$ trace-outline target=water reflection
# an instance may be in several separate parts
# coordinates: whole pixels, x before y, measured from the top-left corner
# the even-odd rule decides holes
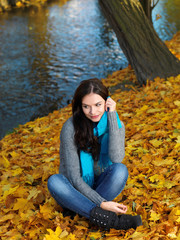
[[[32,9],[25,11],[20,10],[0,16],[0,46],[1,44],[0,56],[0,137],[4,136],[5,132],[38,116],[42,116],[47,114],[54,109],[65,106],[72,97],[75,88],[81,80],[93,77],[103,78],[107,76],[107,74],[127,65],[127,61],[118,44],[116,37],[114,33],[107,23],[106,19],[102,15],[97,0],[71,0],[62,6],[54,3],[45,8],[39,9]],[[168,32],[164,34],[160,34],[162,38],[166,37],[171,38],[173,33],[177,31],[175,23],[170,21],[169,24]],[[164,17],[155,22],[155,30],[164,29],[167,24]],[[156,13],[163,15],[160,11],[164,11],[166,1],[162,3],[160,0],[161,4]]]
[[[178,0],[160,0],[156,7],[154,8],[152,16],[153,20],[153,25],[159,36],[162,40],[170,40],[175,33],[180,29],[180,19],[179,15],[180,11],[180,1]],[[160,19],[157,18],[157,14],[160,18]]]

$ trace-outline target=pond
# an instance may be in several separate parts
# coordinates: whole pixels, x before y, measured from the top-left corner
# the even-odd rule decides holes
[[[2,14],[0,17],[0,80],[0,136],[1,139],[7,132],[20,124],[23,124],[38,117],[45,115],[52,111],[63,107],[69,103],[79,82],[85,79],[96,77],[101,79],[107,76],[108,74],[125,67],[128,63],[118,43],[115,35],[102,14],[97,0],[71,0],[64,5],[54,2],[43,8],[31,8],[27,10],[18,10]],[[180,5],[178,0],[160,0],[153,12],[153,24],[161,39],[166,40],[171,39],[173,35],[180,29],[179,17]]]

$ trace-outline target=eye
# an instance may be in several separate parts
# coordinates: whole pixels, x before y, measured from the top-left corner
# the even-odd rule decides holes
[[[101,103],[97,103],[96,106],[98,107],[102,105]]]
[[[81,106],[86,109],[88,109],[88,106],[86,105]]]

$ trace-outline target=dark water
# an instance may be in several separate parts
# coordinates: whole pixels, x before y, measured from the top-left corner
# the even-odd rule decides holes
[[[0,138],[2,138],[8,131],[37,117],[45,115],[54,109],[63,107],[69,102],[73,95],[75,89],[81,80],[95,77],[102,78],[119,69],[127,66],[127,61],[122,51],[119,46],[115,35],[100,11],[97,0],[71,0],[62,6],[57,3],[49,4],[48,7],[40,9],[30,9],[25,11],[19,10],[10,13],[6,13],[0,16],[0,121]],[[174,33],[180,29],[179,16],[180,5],[177,0],[160,1],[153,13],[153,20],[155,29],[163,40],[171,39]],[[160,14],[161,18],[156,21],[156,14]]]

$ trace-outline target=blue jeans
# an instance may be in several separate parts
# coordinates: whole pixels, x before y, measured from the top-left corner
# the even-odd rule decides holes
[[[93,208],[96,207],[96,204],[74,188],[67,178],[61,174],[56,174],[51,176],[48,180],[48,188],[51,194],[58,204],[65,208],[67,208],[79,214],[88,218],[90,217],[90,213]],[[105,199],[108,201],[111,201],[120,194],[124,187],[126,183],[128,176],[128,172],[127,168],[124,164],[120,163],[113,163],[102,173],[95,179],[95,183],[93,189],[98,193]]]

